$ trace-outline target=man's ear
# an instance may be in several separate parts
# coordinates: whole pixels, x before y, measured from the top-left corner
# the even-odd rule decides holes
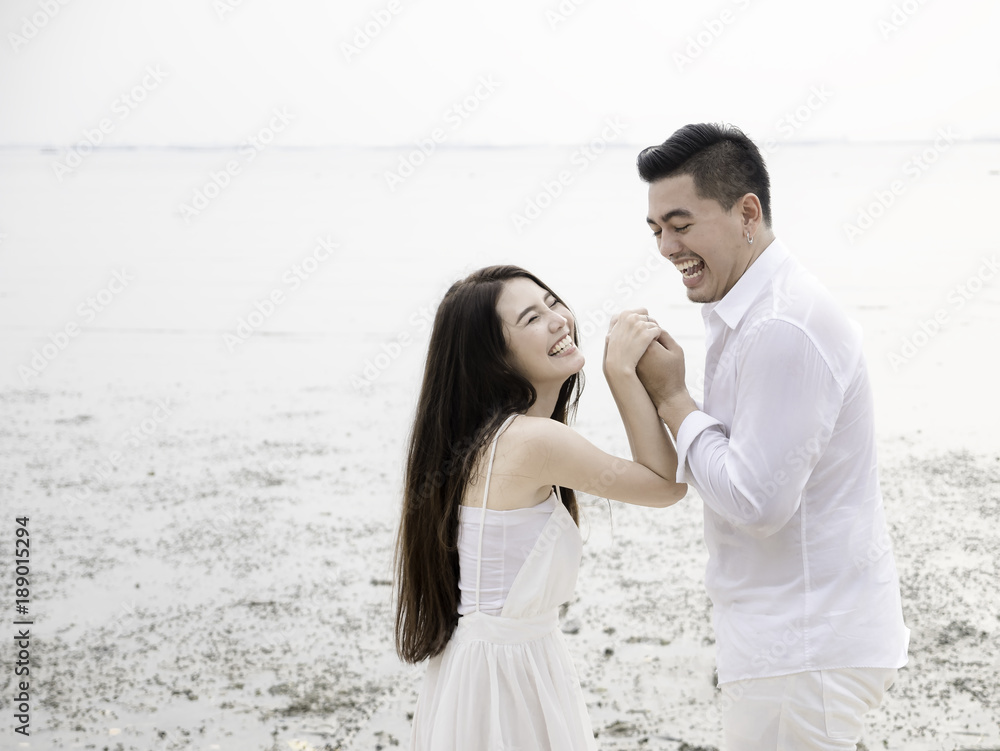
[[[749,232],[751,237],[755,235],[758,229],[763,222],[763,215],[761,203],[757,195],[751,192],[744,195],[738,202],[738,207],[741,213],[741,218],[744,232]]]

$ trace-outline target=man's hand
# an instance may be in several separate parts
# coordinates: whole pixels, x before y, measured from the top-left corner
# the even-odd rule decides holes
[[[666,331],[661,330],[658,339],[652,342],[639,361],[636,370],[639,378],[656,407],[659,415],[675,436],[684,418],[697,408],[686,387],[685,378],[684,356],[681,348]]]

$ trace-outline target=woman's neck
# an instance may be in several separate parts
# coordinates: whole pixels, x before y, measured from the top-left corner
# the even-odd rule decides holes
[[[558,399],[561,386],[547,389],[540,389],[536,386],[536,399],[529,409],[524,414],[538,417],[551,418]]]

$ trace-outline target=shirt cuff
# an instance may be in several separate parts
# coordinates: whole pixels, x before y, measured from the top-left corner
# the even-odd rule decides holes
[[[724,424],[719,420],[701,411],[693,411],[686,416],[679,428],[676,438],[676,446],[678,458],[676,482],[681,483],[687,483],[687,453],[692,443],[697,436],[706,429],[715,425],[719,425],[725,430]]]

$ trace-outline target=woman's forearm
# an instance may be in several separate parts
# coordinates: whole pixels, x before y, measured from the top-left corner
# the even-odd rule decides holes
[[[675,482],[677,466],[676,451],[654,405],[633,370],[625,371],[605,371],[606,376],[625,428],[634,461],[643,465],[664,479]]]

